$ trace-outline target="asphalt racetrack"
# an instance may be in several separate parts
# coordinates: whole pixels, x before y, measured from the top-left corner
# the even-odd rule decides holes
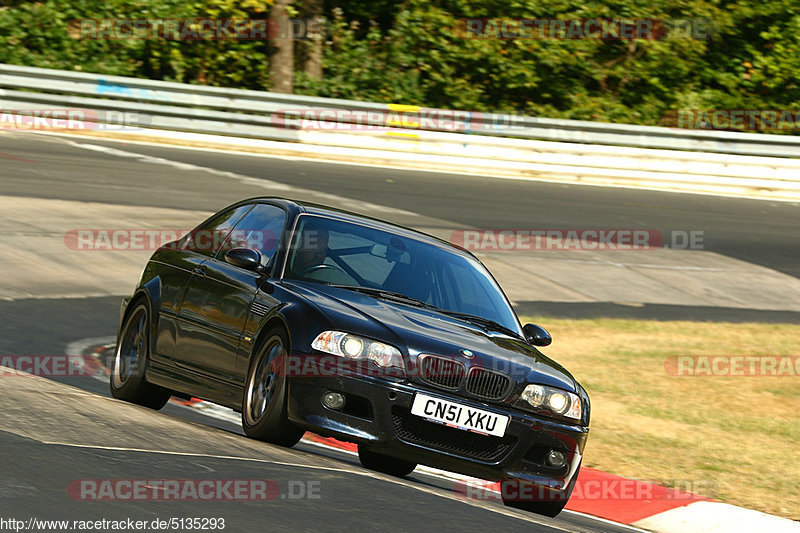
[[[515,276],[537,275],[516,265],[514,257],[486,257],[519,310],[562,316],[639,316],[658,319],[796,321],[800,315],[796,293],[800,269],[800,208],[788,203],[408,171],[104,141],[88,138],[1,132],[0,137],[0,196],[4,274],[0,282],[0,355],[64,354],[73,343],[114,337],[120,297],[130,292],[149,252],[81,252],[64,246],[64,233],[75,228],[132,227],[139,221],[153,227],[191,227],[208,214],[245,197],[275,195],[329,204],[445,235],[462,228],[645,228],[663,232],[701,230],[706,248],[701,252],[671,250],[651,256],[646,268],[670,273],[658,281],[682,290],[680,297],[662,300],[644,284],[633,305],[569,287],[544,275],[541,286],[514,285]],[[628,528],[566,511],[554,520],[506,508],[496,502],[465,500],[453,492],[453,480],[418,472],[402,480],[365,471],[352,455],[304,442],[289,450],[246,439],[236,425],[172,403],[159,413],[109,399],[107,384],[92,378],[18,378],[2,379],[0,394],[4,413],[0,423],[0,446],[4,457],[0,488],[0,503],[5,517],[72,520],[124,519],[145,520],[196,517],[225,518],[225,531],[353,531],[383,529],[391,531],[632,531]],[[275,479],[280,491],[271,502],[95,502],[77,499],[66,489],[81,479],[152,479],[156,478]],[[724,280],[710,296],[706,287],[683,288],[684,263]],[[576,288],[600,268],[612,268],[596,255],[588,260],[557,257],[575,267]],[[607,291],[625,292],[625,276]],[[727,304],[720,295],[740,290]],[[625,270],[626,275],[639,275],[641,266]],[[539,266],[557,270],[547,259]]]

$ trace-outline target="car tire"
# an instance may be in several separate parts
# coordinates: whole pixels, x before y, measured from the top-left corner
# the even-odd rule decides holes
[[[147,303],[143,300],[139,300],[132,305],[131,309],[124,318],[117,343],[111,369],[109,383],[111,395],[115,398],[119,399],[157,410],[161,409],[168,401],[171,395],[171,391],[147,382],[145,373],[149,360],[151,342],[149,309]]]
[[[412,473],[418,464],[374,452],[359,444],[358,450],[360,462],[365,468],[398,477],[403,477]]]
[[[503,494],[503,501],[506,506],[550,517],[556,517],[564,508],[571,496],[576,483],[580,468],[580,464],[566,491],[565,495],[561,498],[548,501],[528,501],[516,499],[507,499],[501,488],[501,494]]]
[[[293,447],[305,433],[289,421],[287,415],[287,381],[285,373],[280,371],[281,366],[285,364],[288,344],[287,336],[283,328],[274,328],[267,333],[266,339],[255,352],[256,356],[252,359],[246,382],[242,406],[242,425],[247,437],[287,447]]]

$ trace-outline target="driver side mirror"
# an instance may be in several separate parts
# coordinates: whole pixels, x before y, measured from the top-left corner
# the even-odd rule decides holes
[[[523,328],[523,332],[528,343],[534,346],[539,346],[543,347],[551,344],[552,338],[548,331],[542,327],[528,322]]]
[[[258,251],[246,248],[235,248],[226,252],[225,257],[225,261],[228,263],[241,268],[255,272],[263,273],[265,269],[261,264],[261,255]]]

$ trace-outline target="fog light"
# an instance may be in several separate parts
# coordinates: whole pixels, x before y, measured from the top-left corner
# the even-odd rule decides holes
[[[556,468],[563,467],[566,463],[566,455],[562,452],[554,450],[551,450],[547,456],[545,460],[548,466]]]
[[[329,391],[322,396],[322,402],[324,406],[330,409],[337,410],[341,409],[345,404],[345,397],[341,393]]]

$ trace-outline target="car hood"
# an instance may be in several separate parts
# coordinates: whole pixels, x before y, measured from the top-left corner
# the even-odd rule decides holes
[[[320,284],[300,282],[285,282],[285,286],[320,309],[331,320],[331,328],[364,336],[393,344],[412,357],[422,354],[438,354],[460,359],[469,366],[477,365],[501,371],[511,375],[518,382],[529,382],[552,386],[574,392],[578,385],[567,370],[519,338],[453,317],[433,309],[422,308],[372,296],[354,291]],[[473,354],[469,359],[463,353],[465,349]]]

